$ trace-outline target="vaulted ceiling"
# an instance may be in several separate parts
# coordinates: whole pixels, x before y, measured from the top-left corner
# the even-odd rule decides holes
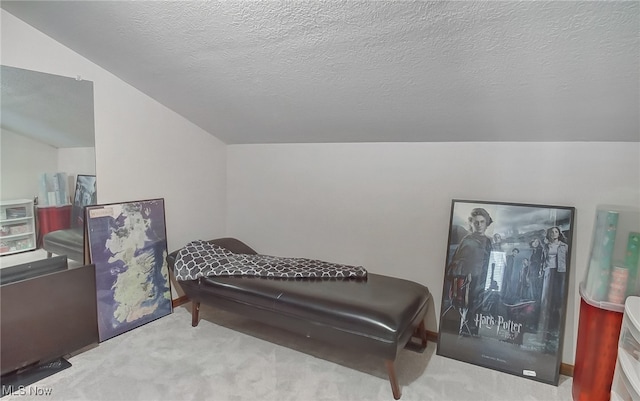
[[[306,1],[128,1],[1,1],[2,8],[159,101],[226,143],[457,141],[640,141],[640,2],[636,1],[330,1],[310,0]]]

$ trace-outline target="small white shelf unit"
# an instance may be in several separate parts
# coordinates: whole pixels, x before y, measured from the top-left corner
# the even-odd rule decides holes
[[[32,250],[36,249],[36,236],[34,212],[34,204],[32,200],[24,199],[10,200],[0,201],[0,256]]]
[[[636,296],[631,296],[626,299],[622,326],[620,336],[617,360],[612,387],[611,396],[611,400],[636,401],[640,401],[640,297]]]

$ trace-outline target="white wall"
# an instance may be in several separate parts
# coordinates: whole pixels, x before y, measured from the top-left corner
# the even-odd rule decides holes
[[[73,194],[75,187],[75,178],[77,174],[95,174],[95,148],[56,148],[41,142],[2,128],[0,135],[0,169],[1,173],[0,180],[0,199],[4,200],[23,199],[32,199],[39,194],[39,180],[42,173],[66,172],[69,177],[69,183],[68,193]]]
[[[208,238],[223,235],[225,231],[225,191],[226,161],[224,144],[204,131],[106,71],[1,9],[1,64],[75,78],[79,76],[94,83],[96,154],[95,166],[98,186],[98,199],[100,203],[121,202],[164,197],[169,251],[173,250],[196,238]]]
[[[58,167],[57,171],[65,172],[71,175],[85,174],[86,175],[94,175],[96,162],[95,157],[95,148],[91,147],[79,147],[75,148],[62,148],[58,149]]]
[[[58,149],[58,167],[56,171],[68,173],[68,187],[67,189],[70,196],[70,201],[73,202],[73,197],[75,193],[76,178],[78,174],[95,175],[95,168],[96,164],[95,155],[95,148],[91,147],[79,147],[77,148],[62,148]]]
[[[596,204],[640,205],[640,143],[380,143],[376,144],[334,144],[232,145],[228,147],[228,209],[227,234],[242,239],[260,252],[274,255],[307,257],[365,266],[369,271],[410,279],[427,285],[432,293],[434,303],[427,320],[429,330],[436,331],[441,297],[452,199],[499,201],[576,207],[576,216],[563,361],[572,365],[574,361],[579,301],[578,284],[585,274]]]
[[[33,199],[38,195],[38,187],[39,177],[44,172],[58,172],[58,149],[46,144],[2,128],[0,135],[0,163],[1,175],[0,200]]]

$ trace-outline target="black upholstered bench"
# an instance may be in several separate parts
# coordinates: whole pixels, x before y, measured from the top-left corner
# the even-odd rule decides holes
[[[411,349],[424,350],[427,341],[424,320],[428,307],[430,293],[426,286],[407,280],[369,273],[366,280],[342,279],[283,279],[240,276],[211,277],[179,282],[185,293],[193,303],[192,312],[192,327],[199,323],[198,311],[201,303],[232,312],[309,337],[318,339],[337,346],[343,346],[384,359],[395,399],[399,399],[401,395],[395,372],[394,363],[399,352],[409,344]],[[211,241],[236,253],[256,254],[254,250],[238,240],[231,238],[224,238]],[[177,252],[170,253],[167,259],[172,270]],[[418,344],[411,340],[418,337]]]
[[[61,255],[66,255],[69,259],[80,262],[84,262],[84,237],[83,228],[70,228],[49,232],[43,236],[43,248],[47,253],[48,258],[52,257],[52,254]]]

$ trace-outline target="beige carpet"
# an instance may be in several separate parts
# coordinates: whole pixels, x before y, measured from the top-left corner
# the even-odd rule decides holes
[[[221,400],[294,400],[298,401],[313,400],[393,400],[383,361],[369,356],[356,354],[348,350],[333,348],[317,342],[206,307],[202,307],[202,319],[198,327],[192,328],[189,307],[178,307],[172,314],[114,338],[70,358],[72,367],[25,388],[22,392],[3,397],[2,401],[51,400]],[[476,401],[571,400],[571,378],[562,377],[558,387],[475,366],[435,355],[436,344],[430,342],[423,354],[403,350],[395,366],[402,391],[402,400],[471,400]]]

